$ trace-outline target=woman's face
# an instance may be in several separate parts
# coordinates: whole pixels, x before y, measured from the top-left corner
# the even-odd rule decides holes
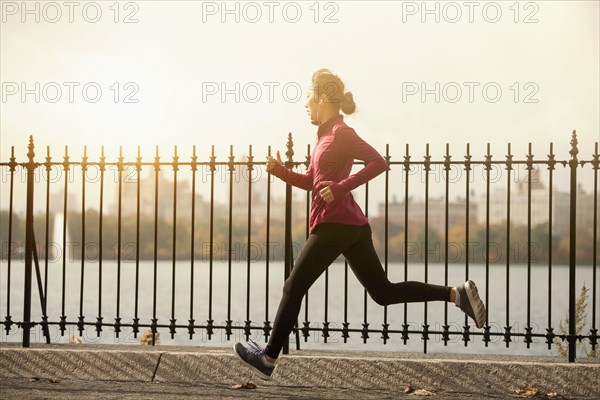
[[[317,115],[319,104],[319,100],[314,97],[315,95],[314,90],[311,86],[307,94],[307,101],[305,105],[308,115],[313,125],[318,125]]]

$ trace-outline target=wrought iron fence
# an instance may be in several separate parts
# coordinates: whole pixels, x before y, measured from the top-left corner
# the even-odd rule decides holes
[[[158,147],[153,161],[143,161],[139,148],[135,161],[126,161],[121,151],[115,162],[107,161],[103,148],[99,161],[89,161],[86,150],[81,161],[71,161],[67,146],[62,161],[53,161],[48,148],[44,163],[35,160],[33,137],[30,137],[26,162],[17,162],[12,148],[10,161],[0,163],[8,172],[7,182],[3,179],[3,192],[9,192],[9,207],[4,223],[2,256],[6,264],[6,314],[3,323],[7,335],[15,325],[22,329],[22,346],[29,347],[32,327],[40,326],[48,344],[50,340],[49,326],[57,326],[63,336],[68,326],[75,326],[81,334],[90,325],[100,335],[104,328],[111,328],[117,337],[124,328],[130,328],[136,338],[142,327],[151,329],[153,345],[159,328],[168,329],[172,337],[180,330],[185,330],[191,339],[202,329],[210,339],[216,330],[224,331],[228,341],[235,330],[241,330],[247,339],[256,330],[268,340],[271,329],[269,296],[270,262],[273,258],[271,223],[272,219],[272,182],[269,178],[258,190],[264,197],[264,226],[265,304],[264,323],[256,324],[251,321],[251,271],[256,262],[250,256],[254,215],[259,214],[253,206],[254,185],[258,185],[255,169],[264,167],[264,161],[255,161],[251,145],[246,161],[236,161],[231,147],[227,161],[217,161],[213,147],[208,161],[199,161],[195,147],[190,161],[180,161],[176,147],[171,161],[161,161]],[[488,321],[482,332],[473,332],[466,318],[463,326],[457,329],[449,324],[448,305],[444,305],[444,319],[440,329],[429,329],[428,304],[424,304],[423,322],[419,328],[409,323],[406,303],[401,326],[390,326],[386,306],[381,330],[369,324],[366,290],[363,303],[364,320],[361,327],[351,327],[348,318],[348,264],[344,276],[344,321],[334,327],[328,317],[329,275],[325,272],[324,321],[320,327],[311,326],[308,310],[309,293],[305,296],[304,320],[294,328],[297,347],[312,334],[321,334],[325,342],[334,331],[345,340],[358,333],[366,344],[371,334],[380,334],[384,344],[394,335],[399,335],[404,344],[414,335],[420,335],[425,353],[431,335],[440,337],[446,347],[453,337],[460,337],[465,346],[477,336],[487,345],[495,337],[501,338],[508,347],[514,338],[521,338],[529,346],[535,338],[544,339],[549,350],[557,340],[568,343],[569,362],[575,360],[577,342],[588,341],[594,351],[597,345],[597,316],[598,172],[600,161],[597,142],[591,160],[579,160],[577,136],[573,131],[568,159],[556,161],[552,143],[547,159],[534,159],[530,143],[526,160],[515,160],[509,143],[504,159],[493,159],[489,143],[483,160],[473,160],[469,144],[463,160],[453,160],[447,144],[443,160],[433,160],[427,144],[424,160],[413,161],[407,144],[403,161],[393,161],[387,145],[384,156],[390,168],[382,176],[384,185],[382,257],[387,275],[390,257],[389,216],[391,205],[403,219],[398,233],[402,236],[404,277],[407,281],[414,224],[409,222],[417,206],[423,225],[423,265],[425,281],[429,281],[431,233],[430,206],[430,179],[432,168],[442,168],[444,193],[436,223],[441,227],[444,284],[448,286],[451,243],[449,234],[456,209],[450,202],[451,170],[456,167],[465,173],[464,200],[458,220],[463,220],[466,247],[469,248],[472,224],[471,174],[474,167],[483,168],[485,187],[485,250],[482,256],[485,270],[485,303],[490,303],[490,266],[498,270],[500,263],[492,258],[490,201],[497,195],[490,188],[494,169],[501,169],[506,175],[504,226],[500,227],[508,248],[514,228],[511,224],[511,182],[516,165],[526,169],[527,244],[526,249],[526,323],[523,332],[512,332],[510,286],[511,258],[503,258],[505,294],[505,326],[494,332]],[[539,205],[532,202],[532,177],[540,166],[548,170],[547,211],[547,325],[543,333],[531,325],[532,282],[532,208]],[[591,167],[593,179],[593,204],[586,214],[591,216],[592,319],[589,332],[578,332],[576,324],[576,274],[578,269],[577,220],[578,170]],[[50,175],[53,168],[60,168],[65,174],[61,212],[52,218],[62,218],[61,314],[58,320],[51,320],[47,313],[48,282],[51,182]],[[228,186],[227,225],[227,318],[223,324],[216,323],[213,314],[213,294],[226,288],[213,286],[215,256],[216,172],[218,168],[226,169]],[[81,188],[80,242],[79,314],[76,321],[68,317],[65,308],[67,265],[67,231],[69,212],[77,207],[69,202],[69,174],[72,168],[81,168]],[[108,245],[102,241],[105,231],[104,192],[107,168],[115,168],[118,182],[116,222],[116,316],[113,321],[105,321],[103,315],[103,261]],[[568,216],[568,293],[556,293],[552,286],[555,206],[554,173],[557,165],[569,170]],[[232,269],[234,230],[240,231],[239,221],[233,219],[233,209],[246,208],[246,318],[243,324],[236,324],[232,318],[232,286]],[[140,266],[142,242],[147,241],[150,226],[143,221],[141,208],[148,210],[152,200],[152,313],[149,323],[144,323],[139,311],[140,291]],[[304,236],[308,236],[308,219],[310,196],[306,195],[306,210],[293,211],[292,186],[286,185],[283,224],[283,255],[284,279],[288,277],[294,262],[293,224],[303,214]],[[196,221],[200,218],[208,229],[208,245],[201,253],[203,263],[208,265],[208,312],[204,323],[197,324],[198,313],[194,308],[195,268],[199,263]],[[97,239],[98,287],[94,289],[98,306],[96,321],[86,320],[84,314],[87,256],[86,235]],[[160,322],[157,313],[158,262],[163,258],[171,262],[171,310],[169,323]],[[14,226],[14,185],[19,167],[26,175],[25,245],[20,249],[12,235],[23,226]],[[181,263],[189,263],[189,320],[182,325],[176,318],[176,277]],[[18,256],[24,257],[23,319],[15,322],[11,313],[13,261]],[[92,165],[99,170],[99,207],[96,225],[91,229],[86,214],[86,171]],[[171,242],[170,257],[164,254],[159,235],[159,198],[172,193]],[[128,255],[135,264],[134,282],[121,280],[125,246],[121,233],[135,223],[135,240]],[[568,295],[568,332],[555,332],[552,298],[558,295]],[[45,217],[43,223],[34,224],[34,209],[36,173],[45,173]],[[187,192],[189,210],[178,208],[178,173],[184,167],[191,175],[191,190]],[[404,199],[402,203],[389,203],[390,170],[401,169]],[[423,170],[424,202],[411,208],[411,183],[415,167]],[[247,199],[236,206],[234,199],[234,170],[246,167]],[[208,200],[199,215],[197,207],[197,190],[198,171],[204,169],[209,179]],[[293,140],[289,133],[285,164],[287,168],[307,168],[310,162],[310,145],[304,161],[295,161]],[[135,207],[123,199],[123,186],[127,167],[135,171]],[[134,318],[130,321],[123,321],[121,295],[126,289],[134,292]],[[142,168],[153,170],[153,196],[141,199]],[[185,247],[178,240],[178,211],[189,218],[189,242]],[[31,319],[32,285],[35,279],[43,317],[37,321]],[[173,185],[163,188],[160,177],[163,167],[172,170]],[[365,198],[364,211],[369,212],[369,182],[364,187]],[[464,261],[466,280],[470,273],[470,258],[468,254]],[[44,231],[43,241],[36,241],[34,227]],[[128,207],[134,215],[124,222],[123,207]],[[43,256],[43,272],[40,266],[39,249]]]

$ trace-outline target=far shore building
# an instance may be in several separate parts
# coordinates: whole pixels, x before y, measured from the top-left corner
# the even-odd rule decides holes
[[[264,171],[257,168],[249,176],[248,167],[237,165],[232,174],[226,166],[219,166],[214,173],[214,203],[211,209],[215,218],[229,218],[229,208],[231,207],[233,217],[247,217],[250,200],[250,217],[253,223],[264,223],[267,216],[267,185]],[[142,175],[140,182],[139,205],[140,215],[154,217],[156,198],[158,202],[157,218],[169,221],[173,219],[174,205],[174,187],[173,173],[165,170],[158,173],[158,192],[155,191],[155,172]],[[176,211],[178,219],[182,218],[187,219],[191,218],[193,201],[195,204],[195,218],[210,218],[211,206],[211,173],[207,166],[205,170],[198,169],[195,193],[193,195],[190,176],[178,179],[177,184]],[[285,185],[277,179],[272,178],[271,185],[270,217],[272,221],[283,220],[285,215]],[[121,214],[131,216],[137,214],[137,181],[134,174],[132,178],[123,180],[121,199]],[[298,219],[304,218],[306,205],[306,198],[299,191],[293,191],[292,196],[293,218]],[[119,197],[118,190],[115,190],[110,210],[114,214],[118,213]]]
[[[510,198],[510,225],[515,226],[528,225],[528,214],[531,213],[531,226],[549,223],[551,217],[553,234],[562,235],[568,234],[570,226],[570,193],[554,190],[552,194],[552,210],[550,210],[550,193],[540,180],[531,183],[531,194],[528,193],[528,183],[520,181],[511,189]],[[503,224],[507,219],[507,189],[497,189],[490,195],[489,204],[489,224]],[[577,194],[576,213],[576,226],[583,226],[592,227],[593,219],[593,194],[585,193],[580,187]],[[486,195],[479,197],[478,204],[477,223],[486,224]]]
[[[441,235],[445,233],[446,217],[446,200],[442,197],[428,199],[427,203],[424,199],[416,200],[409,199],[408,204],[408,220],[409,226],[420,225],[425,226],[425,214],[428,213],[428,225],[429,229],[434,231]],[[467,216],[466,199],[448,200],[448,227],[466,223]],[[404,201],[397,201],[395,197],[388,204],[388,221],[404,226],[406,207]],[[472,201],[469,206],[469,223],[474,223],[476,220],[477,208],[478,206],[476,202]],[[385,203],[378,203],[378,215],[382,217],[385,216]]]

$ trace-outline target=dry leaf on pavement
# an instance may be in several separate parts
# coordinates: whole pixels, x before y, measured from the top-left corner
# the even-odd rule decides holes
[[[237,390],[242,389],[255,389],[258,387],[252,382],[246,382],[243,384],[237,384],[232,386],[232,388]]]
[[[569,400],[571,400],[567,397],[562,395],[555,391],[551,392],[546,393],[545,398],[550,399]]]
[[[433,393],[427,390],[423,389],[417,389],[419,390],[415,390],[412,394],[420,396],[432,396],[433,394]]]
[[[536,386],[529,383],[525,383],[524,388],[515,390],[517,397],[526,398],[532,398],[536,396],[538,394],[539,390]]]

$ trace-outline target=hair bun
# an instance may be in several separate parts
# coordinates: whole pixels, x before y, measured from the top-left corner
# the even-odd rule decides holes
[[[353,96],[352,92],[348,92],[350,91],[344,93],[342,102],[341,107],[342,111],[347,115],[351,114],[355,111],[356,107]]]

